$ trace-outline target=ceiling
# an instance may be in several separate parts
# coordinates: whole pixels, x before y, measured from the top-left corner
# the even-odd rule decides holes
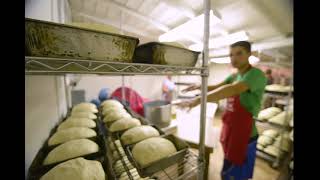
[[[138,37],[141,43],[152,41],[158,41],[159,36],[187,22],[203,13],[203,1],[199,0],[69,0],[73,22],[85,22],[107,24],[119,28],[123,34]],[[259,46],[258,53],[264,53],[272,59],[277,59],[288,60],[292,59],[293,49],[293,9],[292,0],[211,0],[211,8],[216,16],[221,16],[221,21],[210,26],[210,38],[223,37],[226,33],[230,34],[241,31],[245,31],[249,37],[249,41],[264,46]],[[195,39],[202,41],[203,37],[203,31],[200,27],[198,32],[191,35],[192,37],[178,39],[177,41],[187,47],[195,43]],[[209,56],[216,56],[214,53]]]

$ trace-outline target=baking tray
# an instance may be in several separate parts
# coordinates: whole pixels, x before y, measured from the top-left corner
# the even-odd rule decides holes
[[[135,48],[139,42],[138,38],[116,34],[69,25],[27,18],[25,18],[25,55],[28,56],[61,58],[67,58],[93,60],[109,61],[128,62],[132,62],[132,58],[134,53]]]
[[[146,167],[142,167],[137,163],[133,157],[132,153],[132,149],[134,145],[127,146],[125,151],[129,152],[128,153],[128,158],[133,164],[136,168],[138,172],[141,177],[146,177],[151,176],[155,173],[159,171],[167,168],[174,164],[175,164],[182,161],[186,156],[189,152],[188,150],[189,146],[188,144],[179,138],[173,135],[163,135],[165,136],[160,136],[167,139],[171,141],[175,146],[177,150],[177,152],[169,156],[158,161],[152,163],[148,166]]]
[[[136,47],[133,58],[133,62],[136,63],[158,64],[164,65],[185,66],[190,67],[194,67],[198,59],[200,52],[192,51],[187,49],[156,42],[150,42]]]
[[[71,158],[60,162],[52,163],[54,164],[44,165],[42,164],[44,160],[50,151],[56,147],[58,146],[46,146],[48,139],[44,144],[42,148],[40,149],[32,162],[29,169],[29,173],[40,173],[40,174],[49,170],[58,164],[59,164],[68,160],[73,159],[78,157]],[[90,160],[91,160],[101,156],[105,154],[105,150],[104,146],[105,146],[101,136],[100,136],[93,140],[93,141],[97,143],[99,146],[99,151],[95,153],[87,154],[88,155],[78,156]]]

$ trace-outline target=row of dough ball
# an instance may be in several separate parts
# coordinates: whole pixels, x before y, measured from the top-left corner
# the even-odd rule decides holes
[[[72,109],[71,113],[71,117],[82,118],[96,119],[98,117],[94,114],[99,112],[97,108],[96,105],[95,105],[91,103],[84,103],[86,102],[75,105]]]
[[[95,104],[83,102],[84,103],[80,103],[76,105],[72,108],[72,112],[85,112],[98,113],[98,110]]]
[[[122,118],[127,117],[131,117],[131,115],[125,110],[123,105],[118,101],[116,100],[111,99],[107,100],[102,103],[101,103],[103,119],[104,122],[111,122],[116,121]]]
[[[112,123],[109,128],[108,126],[107,128],[112,132],[114,132],[126,130],[141,125],[141,123],[138,119],[131,117],[131,115],[126,111],[121,103],[115,100],[106,100],[101,104],[102,108],[102,113],[104,117],[103,120],[106,123]]]
[[[100,162],[87,160],[81,157],[85,155],[95,153],[99,151],[99,146],[95,142],[84,138],[89,138],[97,136],[97,134],[92,128],[96,128],[96,122],[92,120],[97,118],[96,114],[98,111],[95,105],[91,103],[82,103],[75,105],[72,109],[71,116],[69,117],[58,126],[57,131],[48,139],[48,146],[60,144],[49,152],[43,162],[43,165],[47,165],[60,162],[67,160],[67,161],[59,164],[46,173],[45,175],[41,177],[41,180],[83,180],[87,179],[106,180],[105,173]]]
[[[279,108],[275,107],[270,107],[260,111],[258,115],[257,119],[261,121],[267,121],[276,124],[284,126],[289,126],[287,125],[293,126],[293,110],[283,111]]]
[[[59,125],[56,132],[49,138],[48,143],[49,146],[60,144],[68,141],[76,139],[89,138],[97,136],[97,134],[92,128],[96,127],[96,122],[94,121],[90,118],[80,117],[76,117],[72,115],[69,117]],[[92,109],[96,108],[94,104],[88,103],[81,103],[73,107],[72,113],[81,114],[81,113],[96,116],[93,113],[85,111],[73,111],[76,109],[88,109]]]
[[[161,159],[165,158],[174,153],[177,152],[175,145],[170,141],[164,138],[159,137],[159,132],[151,126],[142,126],[139,120],[135,121],[134,118],[127,117],[123,117],[126,112],[118,109],[124,108],[119,105],[115,104],[122,104],[114,100],[106,100],[102,105],[103,110],[105,113],[104,121],[109,122],[116,121],[111,124],[110,129],[112,132],[121,130],[130,129],[125,131],[121,137],[121,141],[125,144],[131,144],[136,143],[132,150],[133,157],[141,167],[145,167]],[[109,109],[113,109],[111,110],[107,113]]]
[[[258,149],[274,156],[278,157],[282,156],[284,152],[288,152],[290,147],[290,143],[288,133],[284,133],[280,135],[276,130],[270,129],[269,130],[265,130],[262,134],[258,139],[257,149]],[[281,138],[283,138],[282,141],[281,143]]]

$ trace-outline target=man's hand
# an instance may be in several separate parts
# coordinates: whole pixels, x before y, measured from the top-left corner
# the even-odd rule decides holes
[[[188,112],[193,108],[199,104],[200,104],[200,98],[196,98],[192,100],[183,101],[179,103],[173,104],[179,107],[177,108],[183,109],[187,109]]]
[[[192,85],[182,90],[182,93],[184,93],[195,90],[200,89],[200,85],[193,84],[195,85]]]

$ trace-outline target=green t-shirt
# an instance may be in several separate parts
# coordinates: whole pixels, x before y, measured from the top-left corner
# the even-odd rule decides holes
[[[225,80],[224,82],[228,84],[235,82],[242,82],[249,86],[249,90],[240,94],[240,102],[243,107],[255,117],[257,117],[261,107],[261,102],[264,92],[265,87],[267,83],[267,79],[265,75],[260,69],[253,67],[252,68],[242,75],[240,73],[233,75],[228,76]],[[257,130],[254,121],[253,128],[252,132],[251,137],[257,135]]]

